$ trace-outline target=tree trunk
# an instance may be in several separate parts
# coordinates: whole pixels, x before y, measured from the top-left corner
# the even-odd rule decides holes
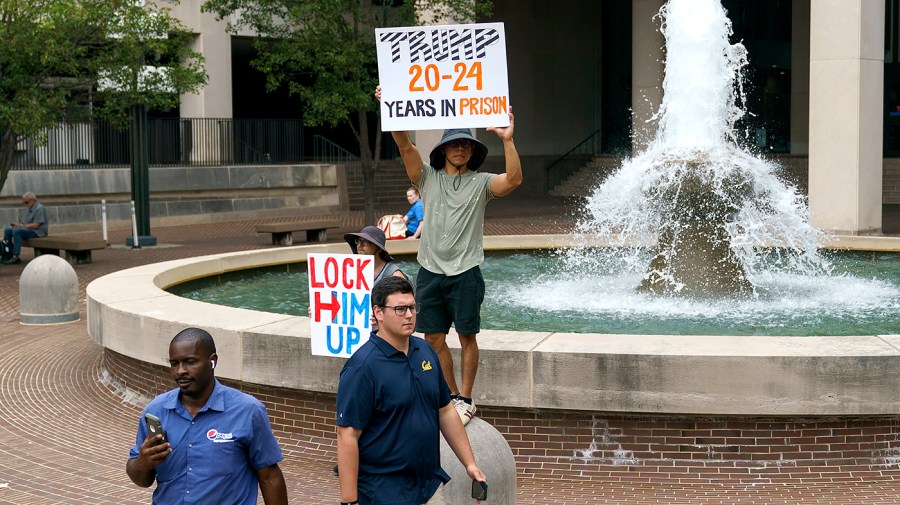
[[[361,165],[361,169],[363,173],[363,189],[365,197],[364,214],[364,226],[375,225],[375,175],[378,162],[374,159],[370,145],[369,133],[367,119],[367,115],[365,110],[358,110],[357,113],[359,122],[358,139],[360,143]]]
[[[15,151],[17,135],[8,127],[2,129],[2,136],[0,136],[0,191],[4,186],[6,181],[12,164]]]

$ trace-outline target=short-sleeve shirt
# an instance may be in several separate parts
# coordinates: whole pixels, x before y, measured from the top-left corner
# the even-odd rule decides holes
[[[342,368],[337,394],[336,425],[362,430],[359,440],[359,470],[357,487],[360,504],[419,505],[428,501],[441,484],[449,481],[451,477],[440,467],[439,428],[439,409],[450,403],[450,391],[443,377],[437,356],[425,340],[411,336],[407,355],[372,332],[369,340],[355,352]]]
[[[265,406],[253,397],[216,381],[213,391],[205,406],[193,418],[180,400],[178,388],[156,397],[142,412],[134,446],[130,449],[129,459],[138,458],[140,446],[148,435],[142,415],[148,412],[159,417],[173,451],[162,464],[156,467],[157,487],[153,494],[153,504],[213,504],[256,505],[258,492],[258,470],[279,463],[283,458],[280,448],[272,432]]]
[[[420,199],[413,203],[406,215],[407,221],[407,228],[410,233],[415,233],[424,217],[423,203],[421,199]]]
[[[454,177],[441,170],[436,170],[426,163],[417,186],[425,203],[424,211],[428,218],[428,224],[423,231],[417,259],[421,266],[431,272],[448,276],[457,275],[483,263],[484,259],[483,242],[483,228],[486,203],[493,197],[489,189],[495,174],[470,171]]]
[[[27,210],[21,224],[30,224],[37,223],[40,225],[34,231],[39,238],[47,235],[49,228],[46,212],[46,208],[39,202],[35,202],[30,209]]]

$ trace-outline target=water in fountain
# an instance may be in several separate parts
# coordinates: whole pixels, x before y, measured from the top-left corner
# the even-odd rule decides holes
[[[808,213],[804,198],[775,174],[781,170],[773,164],[738,148],[733,125],[744,113],[737,104],[742,96],[740,71],[747,62],[747,53],[742,44],[730,44],[731,24],[719,0],[670,0],[659,13],[666,42],[666,69],[663,101],[659,110],[657,135],[644,152],[627,161],[596,190],[586,204],[586,217],[578,228],[583,237],[602,237],[615,246],[656,242],[650,247],[613,247],[601,254],[579,247],[569,253],[568,261],[573,271],[631,273],[640,274],[635,285],[649,293],[694,297],[755,296],[767,289],[774,273],[821,274],[829,268],[817,251],[820,233],[808,224]]]

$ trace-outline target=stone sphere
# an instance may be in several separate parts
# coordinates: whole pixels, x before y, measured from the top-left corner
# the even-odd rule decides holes
[[[481,502],[492,505],[512,505],[516,503],[516,468],[514,456],[505,438],[492,425],[475,416],[465,428],[477,463],[487,477],[488,489],[488,500]],[[471,496],[471,480],[463,467],[443,437],[441,435],[441,466],[453,479],[444,487],[444,499],[447,504],[475,503]]]
[[[79,320],[78,299],[79,288],[78,279],[73,267],[64,259],[51,254],[43,254],[30,261],[23,270],[19,282],[20,308],[20,323],[28,325],[60,324]]]

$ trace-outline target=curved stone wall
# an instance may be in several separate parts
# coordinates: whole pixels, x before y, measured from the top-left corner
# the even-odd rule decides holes
[[[501,331],[483,331],[478,339],[481,350],[476,402],[485,407],[679,415],[762,416],[899,416],[900,404],[900,335],[832,337],[757,337],[575,334]],[[347,252],[344,244],[326,244],[232,253],[147,265],[110,274],[94,281],[87,288],[89,334],[106,349],[139,362],[166,366],[168,342],[177,331],[190,325],[208,329],[216,339],[220,360],[216,375],[243,383],[333,395],[343,360],[310,355],[308,318],[223,307],[181,298],[167,293],[164,288],[186,281],[244,269],[304,262],[307,252]],[[572,238],[565,236],[485,237],[486,249],[543,248],[565,245]],[[842,248],[900,249],[899,241],[877,237],[843,237],[835,241]],[[413,253],[416,241],[393,241],[389,243],[390,253]]]

